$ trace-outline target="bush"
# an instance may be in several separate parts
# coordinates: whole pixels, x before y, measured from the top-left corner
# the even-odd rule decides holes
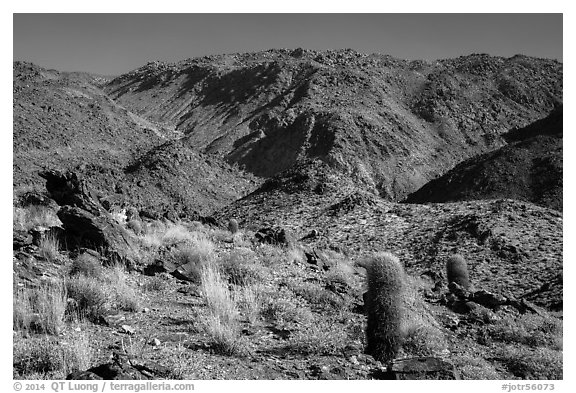
[[[66,282],[66,286],[69,298],[73,299],[73,302],[68,304],[68,313],[72,314],[76,313],[94,322],[98,321],[100,317],[105,315],[107,310],[107,301],[108,297],[101,282],[93,277],[88,277],[81,275],[70,278]]]
[[[345,329],[342,326],[320,319],[309,325],[306,329],[298,330],[291,338],[288,344],[291,351],[306,355],[319,355],[323,356],[336,355],[342,355],[344,348],[348,345],[350,341]]]
[[[80,275],[80,274],[89,277],[99,278],[102,273],[102,266],[99,258],[95,256],[88,253],[82,253],[73,261],[71,266],[70,273],[71,276]]]
[[[109,301],[116,308],[127,311],[139,311],[140,308],[137,294],[133,288],[128,285],[124,268],[122,265],[115,265],[105,270],[104,280],[107,285],[105,286]]]
[[[402,348],[409,356],[440,356],[444,355],[448,347],[446,339],[439,329],[431,326],[423,325],[416,325],[408,329],[405,333]]]
[[[63,341],[54,339],[48,336],[38,336],[27,338],[15,337],[13,349],[13,364],[14,370],[19,378],[32,379],[65,379],[69,373],[81,370],[85,370],[91,367],[92,359],[92,352],[87,335],[82,332],[73,332],[67,341]]]
[[[403,267],[397,257],[389,253],[377,253],[371,257],[369,262],[365,264],[367,268],[367,278],[368,290],[366,296],[367,328],[366,326],[367,345],[366,352],[378,360],[387,362],[395,358],[402,344],[403,337],[401,329],[404,312],[402,305],[403,301],[402,297],[405,285],[405,276]]]
[[[228,230],[233,234],[237,233],[239,229],[239,227],[238,223],[236,219],[230,219],[228,225]]]
[[[341,311],[346,305],[346,303],[342,297],[317,285],[305,282],[304,283],[290,284],[289,287],[296,295],[300,296],[308,302],[313,309],[319,309],[325,311]]]
[[[513,343],[527,345],[534,348],[539,347],[546,347],[557,350],[562,350],[563,343],[562,332],[562,321],[550,316],[543,316],[535,314],[524,314],[515,319],[511,316],[502,319],[487,329],[489,337],[494,340],[506,343]]]
[[[498,359],[513,375],[522,379],[539,380],[554,380],[563,378],[563,365],[562,352],[551,350],[547,348],[539,348],[533,349],[521,346],[507,345],[499,348],[496,355]]]
[[[166,283],[164,279],[160,276],[158,275],[154,275],[156,276],[151,277],[144,285],[143,287],[145,291],[163,291],[166,287]]]
[[[293,298],[293,293],[285,290],[277,290],[273,291],[267,291],[263,292],[262,297],[261,315],[266,319],[279,325],[290,324],[307,324],[311,322],[313,318],[312,311],[306,306],[298,306],[297,300]]]
[[[470,287],[468,268],[466,260],[459,254],[455,254],[450,257],[447,262],[446,267],[448,283],[454,282],[460,286],[465,289],[469,289]]]
[[[452,356],[451,359],[455,367],[460,372],[460,377],[464,380],[493,380],[504,379],[497,371],[494,366],[479,355],[463,354]]]
[[[64,287],[59,283],[45,284],[35,289],[29,289],[25,288],[17,290],[13,297],[13,325],[15,330],[34,331],[47,334],[58,334],[63,326],[67,301],[66,292]]]
[[[218,262],[220,270],[230,283],[242,286],[251,285],[261,281],[262,278],[261,269],[255,264],[256,260],[256,255],[251,250],[245,249],[235,249],[223,255],[222,255]]]
[[[244,344],[240,336],[239,311],[227,284],[222,278],[218,270],[214,266],[208,265],[202,269],[201,280],[201,291],[208,308],[208,317],[202,320],[203,329],[210,337],[215,350],[220,353],[228,355],[242,354],[244,351]]]
[[[59,250],[60,246],[59,241],[53,234],[49,233],[43,237],[40,241],[39,248],[39,254],[47,260],[50,261],[54,261],[59,255]]]
[[[201,274],[203,267],[207,265],[213,258],[213,246],[210,242],[211,247],[205,244],[197,245],[183,244],[172,249],[166,257],[169,258],[178,266],[185,266],[187,276],[191,278],[193,282],[200,283],[201,279]]]

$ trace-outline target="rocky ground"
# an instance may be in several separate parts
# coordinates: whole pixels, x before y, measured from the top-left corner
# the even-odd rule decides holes
[[[147,379],[562,379],[563,262],[562,169],[562,64],[553,61],[517,56],[507,59],[478,54],[430,63],[345,51],[272,50],[263,52],[191,59],[175,64],[153,63],[115,79],[43,69],[28,63],[14,63],[14,194],[13,247],[14,317],[14,378]],[[402,347],[393,362],[379,362],[366,352],[366,262],[382,250],[398,256],[405,270],[401,323]],[[472,287],[448,286],[445,265],[455,253],[466,259]]]

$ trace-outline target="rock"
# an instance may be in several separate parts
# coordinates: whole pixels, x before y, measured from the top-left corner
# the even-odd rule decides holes
[[[439,358],[431,357],[414,357],[416,358],[400,359],[395,360],[388,365],[386,376],[388,379],[399,380],[453,380],[460,379],[457,372],[452,364]]]
[[[66,380],[103,380],[103,378],[96,374],[90,371],[78,371],[70,374],[66,377]]]
[[[292,236],[288,230],[282,227],[276,226],[278,227],[268,227],[262,228],[257,231],[255,235],[256,240],[262,243],[266,243],[276,245],[284,246],[288,246],[293,245],[294,241]]]
[[[116,380],[135,380],[158,379],[167,379],[171,374],[170,369],[154,362],[139,360],[117,352],[113,352],[110,362],[93,367],[85,371],[81,371],[69,374],[66,378],[67,380],[76,379],[93,379]]]
[[[308,263],[317,267],[322,270],[327,271],[331,269],[331,268],[335,266],[335,262],[331,260],[322,252],[316,249],[311,249],[307,250],[303,250]]]
[[[13,250],[17,250],[23,248],[32,244],[33,238],[30,234],[24,231],[20,231],[14,230],[13,235]]]
[[[122,332],[126,333],[130,335],[132,335],[136,333],[135,329],[132,327],[128,325],[122,325],[121,328]]]
[[[101,316],[100,318],[100,322],[105,325],[107,326],[116,327],[121,326],[122,323],[126,321],[126,319],[124,315],[120,314],[108,314],[110,315]]]
[[[58,205],[63,206],[67,205],[77,207],[97,215],[103,208],[98,201],[98,195],[89,187],[87,183],[78,177],[76,173],[70,171],[63,173],[56,170],[49,170],[38,174],[46,180],[46,188],[51,197]]]
[[[57,214],[62,223],[66,233],[68,247],[84,247],[96,250],[104,249],[112,256],[131,263],[137,247],[128,233],[107,214],[98,216],[80,208],[71,206],[63,206]]]
[[[496,308],[507,303],[508,301],[506,297],[488,292],[484,290],[480,290],[470,295],[469,299],[473,302],[477,303],[490,309]]]
[[[450,282],[448,285],[449,292],[461,299],[465,299],[469,297],[469,292],[464,288],[460,285],[455,282]]]
[[[157,347],[161,345],[161,341],[159,339],[155,338],[153,340],[152,338],[149,342],[150,345]]]

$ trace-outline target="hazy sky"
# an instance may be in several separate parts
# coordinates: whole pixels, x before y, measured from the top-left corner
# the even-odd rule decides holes
[[[84,71],[108,75],[117,75],[132,70],[152,60],[175,61],[203,55],[264,50],[272,48],[292,48],[327,49],[350,48],[367,53],[382,53],[405,59],[436,59],[476,53],[485,53],[509,57],[519,53],[538,57],[553,58],[562,61],[562,14],[14,14],[13,59],[30,61],[47,68],[69,71]]]

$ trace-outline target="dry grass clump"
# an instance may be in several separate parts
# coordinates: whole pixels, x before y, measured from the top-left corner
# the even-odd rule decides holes
[[[88,253],[81,253],[77,258],[73,260],[69,273],[71,276],[82,275],[89,277],[99,278],[102,274],[103,267],[98,257],[95,256]]]
[[[404,332],[404,338],[402,348],[407,355],[412,356],[442,356],[447,354],[448,344],[444,335],[440,329],[436,327],[422,324],[416,324],[407,328]]]
[[[26,207],[13,207],[13,228],[17,230],[22,230],[27,231],[38,226],[47,228],[55,226],[61,225],[61,221],[58,218],[55,211],[49,207],[38,205],[31,205]]]
[[[539,347],[546,347],[555,350],[562,350],[563,344],[562,325],[562,321],[556,318],[549,316],[543,316],[535,314],[523,314],[516,318],[509,316],[500,320],[487,328],[488,336],[493,340],[506,343],[527,345],[534,348]]]
[[[313,314],[309,307],[305,304],[301,304],[292,291],[282,288],[277,288],[273,289],[261,289],[262,304],[260,313],[263,318],[278,325],[296,325],[309,324],[313,319]]]
[[[66,291],[63,285],[59,283],[47,283],[35,289],[27,288],[20,288],[15,291],[13,298],[13,325],[15,330],[30,331],[48,334],[58,334],[63,327],[67,301]]]
[[[68,303],[68,313],[73,314],[77,314],[91,321],[96,322],[99,318],[107,313],[108,309],[108,296],[101,282],[97,279],[93,277],[89,277],[82,275],[77,275],[66,280],[66,285],[68,297],[74,301]]]
[[[151,292],[158,291],[162,291],[166,289],[167,285],[166,280],[160,275],[156,275],[152,277],[151,276],[149,280],[144,283],[143,288],[146,291]]]
[[[39,254],[44,258],[49,261],[55,261],[59,255],[59,251],[60,245],[58,238],[53,234],[49,233],[43,237],[40,241],[39,246]]]
[[[401,303],[404,310],[404,317],[401,322],[401,330],[403,337],[402,349],[408,354],[414,356],[440,356],[446,354],[448,347],[448,343],[440,326],[428,309],[420,294],[420,289],[426,287],[426,283],[422,279],[406,276],[404,290],[401,297]]]
[[[458,354],[460,355],[455,355],[450,358],[460,375],[461,379],[466,380],[494,380],[503,379],[503,376],[501,376],[492,364],[480,356],[475,354]]]
[[[185,225],[159,222],[157,221],[142,229],[143,234],[142,239],[143,244],[148,247],[158,248],[163,246],[168,247],[186,243],[200,246],[204,243],[210,242],[205,233],[198,231],[191,231]]]
[[[82,332],[72,332],[64,339],[56,339],[49,336],[36,336],[25,338],[15,335],[13,349],[13,367],[16,379],[65,379],[69,373],[81,370],[85,370],[92,366],[93,352],[90,346],[88,334]]]
[[[207,265],[211,263],[214,257],[213,250],[213,244],[209,241],[205,242],[203,241],[197,244],[182,244],[172,248],[166,256],[168,258],[177,266],[179,266],[186,271],[186,275],[191,278],[193,282],[200,283],[201,279],[202,269]]]
[[[240,335],[239,310],[231,292],[228,290],[228,284],[224,281],[216,267],[212,265],[207,265],[202,269],[201,278],[201,292],[207,306],[208,314],[202,321],[203,330],[207,333],[215,350],[219,353],[229,355],[236,355],[243,354],[245,350],[245,345]]]
[[[140,310],[138,296],[133,287],[128,284],[127,278],[128,276],[123,266],[119,264],[115,264],[105,269],[102,280],[111,308],[134,312]]]
[[[76,313],[94,322],[98,320],[101,316],[105,316],[111,309],[119,309],[127,311],[138,311],[140,308],[138,297],[136,291],[127,283],[127,275],[124,269],[121,265],[113,265],[102,269],[101,275],[97,277],[80,274],[73,276],[66,280],[66,285],[69,298],[73,299],[73,302],[69,303],[68,308],[69,313]]]
[[[220,256],[217,262],[220,269],[224,276],[231,284],[245,286],[254,284],[263,280],[264,271],[262,266],[258,264],[257,257],[255,253],[249,249],[243,248],[236,248]]]
[[[294,352],[305,355],[318,355],[322,356],[335,355],[341,355],[343,350],[350,342],[345,328],[337,323],[320,318],[318,318],[304,328],[296,331],[289,341],[287,346]]]
[[[338,312],[346,308],[347,304],[343,297],[331,291],[327,290],[320,285],[308,282],[290,282],[288,285],[291,291],[298,296],[302,297],[310,305],[313,310],[318,310],[326,312]]]
[[[496,352],[496,357],[499,362],[505,366],[507,370],[515,376],[522,379],[537,380],[555,380],[563,378],[563,358],[562,351],[558,351],[543,347],[535,348],[531,348],[519,345],[505,345],[498,348]]]
[[[262,290],[259,284],[255,284],[253,285],[245,286],[238,288],[238,290],[234,292],[235,301],[240,309],[241,313],[252,326],[259,322],[262,305]]]

